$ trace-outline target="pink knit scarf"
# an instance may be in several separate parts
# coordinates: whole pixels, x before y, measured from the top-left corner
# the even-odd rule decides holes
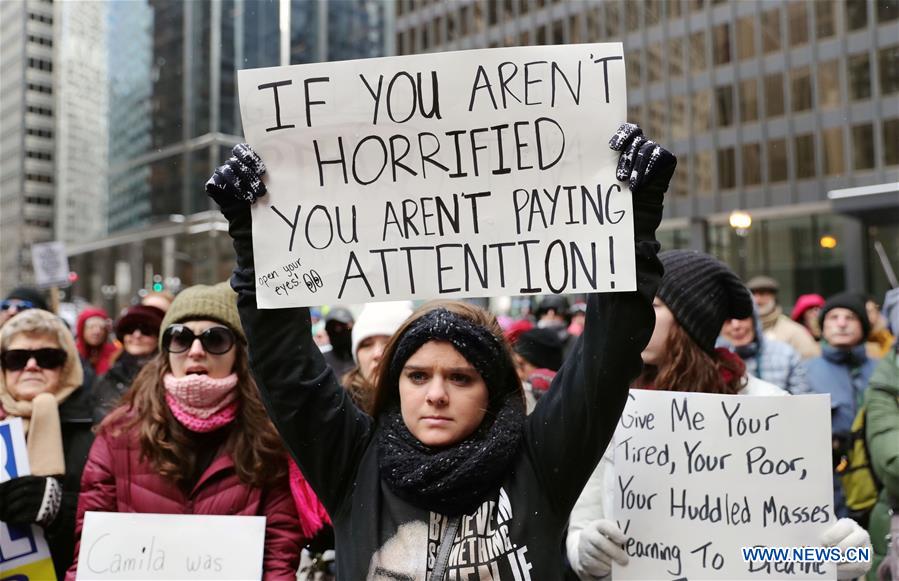
[[[163,379],[166,392],[166,401],[175,418],[188,429],[195,432],[211,432],[232,422],[236,418],[238,407],[236,386],[238,380],[237,375],[233,373],[227,377],[218,379],[211,378],[206,375],[189,375],[179,378],[167,373]]]

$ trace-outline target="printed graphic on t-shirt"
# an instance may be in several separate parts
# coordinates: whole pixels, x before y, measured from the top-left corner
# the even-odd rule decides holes
[[[486,501],[473,513],[462,518],[450,552],[447,567],[446,581],[492,580],[531,581],[527,546],[514,543],[510,537],[510,527],[513,516],[511,504],[505,490],[500,488],[497,499]],[[449,522],[449,517],[431,512],[428,525],[418,521],[404,524],[373,556],[368,577],[371,581],[432,581],[427,578],[435,566],[443,533]]]

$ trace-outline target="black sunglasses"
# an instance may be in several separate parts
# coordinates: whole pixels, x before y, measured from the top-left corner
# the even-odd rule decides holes
[[[119,329],[123,336],[134,333],[134,332],[139,330],[144,336],[158,336],[159,331],[159,327],[151,324],[143,323],[135,323],[130,325],[124,325]]]
[[[0,311],[5,311],[14,307],[20,312],[26,310],[33,309],[36,305],[30,301],[25,300],[13,299],[8,300],[3,300],[0,304]]]
[[[219,355],[228,352],[234,345],[236,341],[235,335],[229,328],[221,326],[212,327],[197,335],[189,328],[181,324],[175,324],[168,327],[163,334],[162,343],[163,349],[170,353],[181,353],[190,349],[195,339],[199,339],[205,351],[210,354]]]
[[[63,366],[67,358],[67,354],[64,350],[56,348],[44,348],[34,350],[16,349],[8,350],[0,353],[0,363],[5,370],[14,371],[18,371],[23,369],[27,366],[29,359],[34,358],[38,366],[44,369],[56,369]]]

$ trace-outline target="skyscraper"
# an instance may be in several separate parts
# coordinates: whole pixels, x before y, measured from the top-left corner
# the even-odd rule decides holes
[[[803,291],[833,292],[849,286],[883,292],[887,283],[875,250],[880,243],[891,257],[899,256],[899,72],[899,4],[893,0],[767,0],[763,2],[708,0],[575,1],[551,0],[461,0],[454,2],[397,0],[396,39],[399,54],[506,46],[620,41],[624,45],[628,84],[629,120],[640,124],[648,134],[669,146],[680,160],[666,203],[666,218],[660,236],[666,248],[689,246],[711,251],[730,263],[745,276],[766,273],[779,278],[786,302]],[[728,225],[731,211],[748,211],[756,220],[745,233]],[[885,187],[838,194],[839,204],[827,194],[849,188],[881,185]]]
[[[102,81],[105,77],[104,3],[60,2],[23,0],[0,3],[0,76],[3,80],[0,92],[0,292],[5,293],[17,284],[33,282],[30,248],[33,243],[54,240],[73,242],[101,235],[105,229],[105,182],[106,150],[105,115],[106,99]]]

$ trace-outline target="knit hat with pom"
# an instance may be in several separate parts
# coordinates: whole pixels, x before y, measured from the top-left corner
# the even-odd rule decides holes
[[[753,315],[753,301],[750,293],[739,277],[726,265],[710,255],[693,250],[672,250],[658,254],[665,270],[657,295],[667,306],[681,326],[694,341],[705,351],[711,354],[714,350],[715,342],[724,323],[731,319],[745,319]]]

